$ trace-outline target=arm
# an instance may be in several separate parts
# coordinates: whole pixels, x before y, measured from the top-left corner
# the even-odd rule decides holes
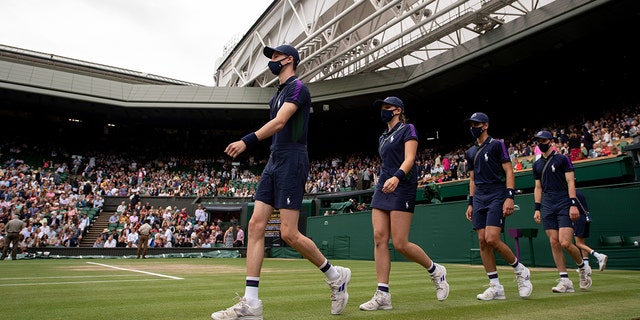
[[[503,216],[508,216],[514,213],[514,202],[513,195],[514,197],[515,178],[511,161],[507,161],[502,163],[502,167],[506,175],[506,183],[507,193],[511,195],[507,196],[503,205]]]
[[[466,217],[468,221],[472,221],[473,206],[472,205],[472,198],[475,192],[474,171],[470,169],[469,174],[469,199],[470,199],[466,212]]]
[[[579,211],[576,196],[575,179],[575,175],[573,171],[569,171],[565,173],[565,177],[568,187],[568,193],[571,200],[570,211],[569,209],[570,218],[573,222],[579,219]]]
[[[415,163],[416,155],[417,153],[418,141],[414,139],[405,142],[405,147],[404,160],[401,165],[399,169],[403,171],[406,175],[412,168]]]
[[[291,102],[285,102],[279,110],[275,118],[272,119],[266,123],[257,131],[246,136],[242,139],[234,142],[228,145],[224,152],[233,158],[234,158],[246,150],[248,141],[245,138],[253,134],[256,138],[249,138],[256,140],[254,142],[260,141],[270,137],[282,129],[287,122],[298,109],[297,105]]]
[[[534,202],[536,207],[538,207],[540,203],[541,205],[542,193],[542,187],[541,180],[536,179],[535,181],[534,194]],[[541,214],[540,209],[535,208],[534,213],[534,221],[539,224],[541,223]]]

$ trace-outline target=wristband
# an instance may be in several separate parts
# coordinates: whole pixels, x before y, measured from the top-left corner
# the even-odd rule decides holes
[[[576,198],[570,198],[571,202],[571,206],[578,206],[578,202]]]
[[[507,188],[506,191],[506,197],[512,199],[514,199],[515,193],[514,189],[512,188]]]
[[[406,175],[405,172],[400,169],[398,169],[394,174],[393,176],[399,178],[397,179],[402,180],[404,179]]]
[[[473,205],[473,196],[469,196],[468,199],[468,205]]]
[[[534,205],[534,210],[536,211],[540,211],[541,209],[541,203],[537,202]]]
[[[240,139],[247,145],[247,146],[254,143],[258,142],[259,140],[255,132],[251,132]]]

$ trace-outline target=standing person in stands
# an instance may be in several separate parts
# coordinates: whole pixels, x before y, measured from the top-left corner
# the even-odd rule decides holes
[[[236,240],[235,238],[234,246],[237,247],[244,247],[244,243],[245,235],[242,226],[238,225],[237,224]]]
[[[583,156],[581,151],[582,137],[580,133],[577,128],[573,128],[568,136],[568,145],[570,154],[570,158],[571,162],[583,159]]]
[[[145,219],[144,223],[137,229],[138,235],[138,242],[137,255],[137,259],[141,259],[140,258],[142,254],[142,259],[146,259],[146,253],[148,248],[150,233],[152,229],[150,223],[150,219]]]
[[[469,179],[469,199],[466,214],[467,220],[472,221],[473,229],[477,232],[482,262],[490,282],[489,287],[482,293],[477,295],[478,300],[502,300],[506,298],[504,288],[499,281],[496,263],[495,251],[513,267],[520,297],[525,298],[530,296],[533,288],[530,278],[530,271],[517,258],[513,252],[501,239],[506,217],[512,215],[514,211],[515,180],[512,165],[504,141],[495,139],[488,134],[489,118],[485,113],[475,112],[466,120],[470,125],[470,131],[477,142],[464,153],[468,165]]]
[[[224,247],[233,247],[234,237],[233,230],[233,226],[229,226],[227,230],[225,231],[224,236]]]
[[[325,274],[331,293],[331,314],[341,314],[348,301],[347,287],[351,277],[351,270],[345,267],[333,266],[321,252],[312,240],[307,237],[298,230],[298,221],[310,165],[306,146],[311,97],[306,85],[297,78],[295,71],[300,60],[298,51],[290,45],[281,45],[275,48],[265,47],[262,53],[270,59],[268,66],[272,73],[278,76],[280,86],[269,102],[270,110],[270,120],[257,131],[248,134],[238,141],[229,144],[225,150],[226,154],[234,158],[244,152],[248,146],[271,137],[271,154],[262,174],[254,197],[255,201],[254,211],[249,223],[246,265],[246,286],[244,295],[237,304],[226,309],[212,314],[211,318],[215,320],[232,319],[262,319],[263,305],[258,295],[260,276],[264,255],[265,228],[275,208],[280,211],[282,239],[317,267]]]
[[[586,198],[581,191],[576,189],[576,198],[580,215],[579,220],[573,221],[574,231],[575,245],[581,250],[581,254],[583,258],[583,262],[587,265],[589,265],[589,254],[593,255],[597,259],[599,266],[599,271],[604,271],[608,257],[607,255],[597,252],[586,244],[586,240],[590,234],[591,215],[590,215]]]
[[[374,255],[377,279],[377,289],[372,299],[360,305],[360,309],[365,311],[384,310],[392,309],[392,304],[389,286],[391,263],[388,243],[391,238],[395,249],[408,259],[419,264],[427,270],[436,290],[436,296],[439,301],[443,301],[447,299],[449,292],[449,285],[446,280],[446,268],[434,262],[421,247],[409,241],[409,233],[415,206],[417,184],[417,171],[416,158],[418,143],[418,136],[414,125],[406,122],[404,105],[401,99],[392,96],[374,102],[374,107],[381,110],[381,119],[388,127],[379,138],[379,152],[381,160],[380,177],[376,186],[371,204],[372,210],[372,221],[374,240]]]
[[[12,244],[11,255],[12,260],[17,260],[17,254],[20,249],[19,244],[20,240],[19,237],[21,232],[25,225],[24,221],[20,219],[19,214],[15,212],[12,214],[13,218],[6,223],[5,228],[6,235],[0,259],[0,261],[5,259],[7,257],[7,253],[9,249],[9,245]]]
[[[574,292],[573,284],[568,275],[565,256],[563,250],[571,256],[577,265],[580,278],[580,289],[587,289],[592,285],[590,265],[584,263],[579,248],[573,244],[573,223],[580,218],[579,206],[576,193],[574,170],[571,160],[564,155],[559,154],[551,148],[553,136],[549,131],[541,130],[534,136],[543,152],[542,157],[533,164],[533,176],[535,181],[534,196],[535,205],[534,218],[535,222],[542,225],[549,240],[555,265],[560,275],[557,286],[553,287],[552,291],[558,293]]]

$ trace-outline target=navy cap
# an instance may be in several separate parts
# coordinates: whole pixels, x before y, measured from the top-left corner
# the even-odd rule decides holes
[[[489,121],[489,117],[484,113],[480,112],[476,112],[472,114],[470,118],[466,119],[466,121],[472,121],[482,123],[488,123]]]
[[[380,108],[383,104],[387,104],[395,106],[402,108],[404,113],[405,109],[402,100],[394,96],[389,96],[391,97],[388,97],[383,100],[378,100],[374,101],[374,107],[376,108]]]
[[[272,56],[274,51],[280,52],[286,54],[284,55],[292,56],[294,60],[294,64],[298,64],[300,61],[300,59],[298,51],[293,47],[289,45],[281,45],[275,48],[269,47],[265,47],[263,50],[263,54],[267,57],[271,59]]]
[[[550,132],[545,130],[541,130],[535,134],[534,138],[541,139],[545,139],[552,140],[553,138],[553,136]]]

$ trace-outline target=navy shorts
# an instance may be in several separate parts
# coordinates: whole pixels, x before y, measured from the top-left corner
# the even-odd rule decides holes
[[[305,190],[305,185],[309,172],[309,160],[306,146],[295,143],[290,144],[280,144],[271,146],[271,153],[268,161],[263,171],[257,187],[254,199],[268,204],[277,209],[291,209],[300,210]]]
[[[385,193],[376,187],[370,207],[386,211],[400,211],[413,213],[415,209],[415,205],[417,184],[401,184],[391,193]]]
[[[476,187],[473,199],[473,211],[472,215],[473,227],[474,230],[486,228],[488,226],[495,226],[504,229],[505,220],[503,214],[503,205],[506,198],[506,188],[503,183],[500,185],[495,185]]]
[[[574,236],[582,238],[588,238],[590,234],[590,222],[587,222],[586,215],[582,213],[581,212],[580,217],[577,221],[573,222],[574,234]]]
[[[558,194],[544,193],[541,208],[541,219],[544,230],[558,230],[561,228],[573,228],[573,223],[570,218],[569,214],[570,204],[570,200],[565,193]]]

